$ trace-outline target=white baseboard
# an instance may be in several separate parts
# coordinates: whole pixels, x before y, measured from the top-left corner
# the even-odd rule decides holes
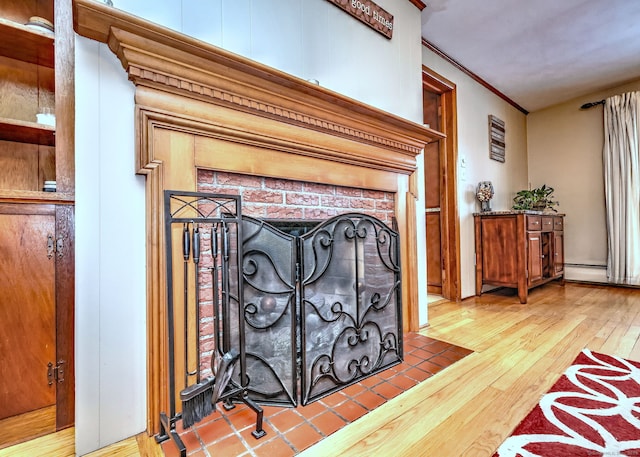
[[[587,265],[565,264],[564,270],[565,274],[565,279],[571,281],[579,281],[599,283],[608,283],[606,266],[592,265]]]

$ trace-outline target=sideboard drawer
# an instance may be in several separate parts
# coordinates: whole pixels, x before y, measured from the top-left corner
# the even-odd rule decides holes
[[[540,231],[541,229],[541,218],[540,216],[536,216],[528,215],[527,217],[526,215],[527,226],[527,230],[530,231]]]
[[[553,216],[542,216],[541,219],[542,227],[542,231],[547,232],[551,232],[554,228],[554,220]]]
[[[556,216],[552,219],[554,219],[554,230],[558,231],[562,231],[564,227],[563,226],[563,217],[559,216]]]

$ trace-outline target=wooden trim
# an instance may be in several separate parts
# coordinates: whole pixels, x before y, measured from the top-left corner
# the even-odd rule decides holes
[[[64,377],[64,382],[56,383],[56,429],[59,430],[73,425],[75,421],[75,358],[74,341],[75,311],[75,244],[74,229],[75,225],[74,206],[70,205],[56,205],[56,240],[62,240],[62,255],[56,255],[56,263],[55,267],[56,283],[56,361],[63,361]]]
[[[420,0],[409,0],[409,2],[416,6],[420,11],[421,11],[427,7],[427,5]]]
[[[441,133],[346,97],[321,87],[91,0],[74,0],[74,25],[78,34],[107,43],[120,60],[136,88],[136,165],[138,173],[146,175],[147,220],[148,432],[159,432],[159,411],[168,411],[166,296],[163,190],[196,191],[196,173],[199,168],[358,187],[395,193],[403,273],[403,327],[417,329],[417,283],[415,241],[416,221],[414,187],[409,181],[416,168],[416,159],[426,144],[445,137]],[[180,366],[180,349],[176,348],[176,366]]]
[[[75,162],[74,157],[75,145],[75,35],[72,26],[72,0],[54,0],[55,38],[55,81],[56,131],[55,135],[56,147],[56,176],[57,194],[71,194],[71,199],[74,199],[75,185]]]
[[[450,300],[461,300],[460,271],[460,226],[458,210],[457,185],[457,89],[455,84],[427,67],[423,66],[422,78],[423,82],[423,90],[432,90],[441,95],[441,116],[442,128],[445,138],[439,140],[442,172],[440,187],[441,191],[441,238],[443,269],[444,274],[442,280],[442,296]]]
[[[422,41],[423,46],[427,48],[468,76],[481,85],[502,99],[526,115],[530,113],[527,110],[519,105],[497,89],[447,54],[432,43],[423,38]]]

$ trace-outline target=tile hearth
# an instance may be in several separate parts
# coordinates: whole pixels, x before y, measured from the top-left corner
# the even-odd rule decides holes
[[[225,411],[223,407],[186,431],[181,428],[181,422],[177,422],[177,429],[187,448],[188,455],[198,457],[228,457],[294,456],[393,398],[463,358],[473,351],[415,333],[404,334],[404,362],[311,404],[295,408],[273,407],[264,407],[264,429],[268,434],[257,441],[251,434],[255,427],[255,415],[246,405],[237,405],[232,411]],[[161,444],[165,457],[172,457],[180,455],[173,441],[169,440]]]

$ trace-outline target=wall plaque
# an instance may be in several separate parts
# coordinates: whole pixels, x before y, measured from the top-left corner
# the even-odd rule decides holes
[[[354,17],[390,39],[392,38],[393,28],[393,16],[389,13],[370,0],[327,0],[334,4]]]
[[[505,162],[505,148],[506,144],[505,137],[506,130],[505,129],[505,122],[492,115],[489,115],[489,129],[490,151],[490,158],[500,162]]]

